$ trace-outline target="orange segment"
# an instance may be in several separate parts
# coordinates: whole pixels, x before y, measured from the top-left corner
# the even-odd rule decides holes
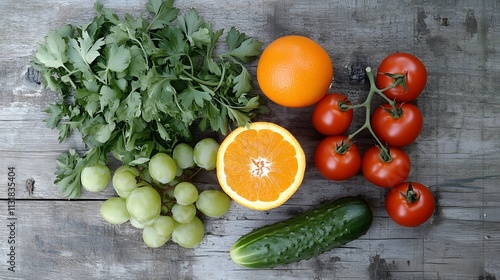
[[[306,165],[305,155],[299,143],[291,133],[279,125],[267,122],[256,122],[247,127],[240,127],[229,134],[219,147],[217,159],[217,177],[222,188],[234,201],[249,208],[259,210],[266,210],[274,208],[284,203],[293,195],[302,182]]]

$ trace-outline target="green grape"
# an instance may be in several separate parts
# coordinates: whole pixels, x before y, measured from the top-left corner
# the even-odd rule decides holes
[[[127,171],[132,172],[135,176],[139,176],[140,174],[140,173],[137,167],[126,165],[122,165],[116,169],[114,173],[119,173],[123,171]]]
[[[162,246],[167,243],[167,242],[170,238],[170,235],[162,235],[157,232],[154,226],[145,226],[143,230],[143,240],[145,244],[149,247],[153,248],[157,248]]]
[[[184,205],[176,204],[172,207],[171,211],[172,213],[172,217],[176,222],[181,223],[185,223],[189,222],[195,217],[196,213],[196,208],[194,204]]]
[[[135,228],[142,229],[145,227],[145,226],[132,217],[130,217],[130,221],[131,225],[135,227]]]
[[[172,233],[172,240],[176,243],[185,248],[193,248],[199,245],[203,238],[205,233],[204,226],[202,222],[199,218],[195,216],[190,222],[186,223],[180,223],[176,225]]]
[[[227,213],[230,207],[231,200],[227,194],[222,191],[216,190],[205,190],[199,194],[196,204],[197,209],[205,215],[211,217],[219,217]]]
[[[124,198],[118,197],[109,198],[109,199],[102,203],[100,211],[102,216],[104,220],[111,224],[121,224],[126,222],[130,219],[130,215],[126,207],[126,202]]]
[[[135,189],[130,193],[126,199],[126,205],[129,212],[132,218],[133,218],[143,225],[146,225],[156,219],[160,213],[161,209],[161,198],[158,192],[153,188],[149,186],[143,186]]]
[[[139,174],[138,169],[133,167],[129,167],[121,168],[125,166],[123,166],[119,168],[115,172],[112,179],[113,186],[116,191],[122,191],[123,193],[130,192],[136,188],[137,186],[137,178],[136,178]]]
[[[157,181],[163,184],[169,183],[175,178],[177,171],[177,167],[174,160],[168,155],[164,153],[157,153],[150,159],[149,164],[149,172],[152,178]]]
[[[175,220],[170,216],[163,216],[163,215],[158,217],[155,221],[154,226],[157,232],[161,235],[167,236],[171,236],[171,235],[176,224]]]
[[[176,145],[173,150],[172,156],[178,167],[182,169],[187,169],[191,168],[195,166],[195,163],[193,157],[193,149],[189,144],[183,143],[179,143],[181,144]]]
[[[93,192],[98,192],[103,190],[107,186],[110,181],[111,177],[111,171],[106,165],[98,164],[97,165],[85,167],[81,173],[81,183],[82,187],[88,191]]]
[[[187,205],[195,203],[198,197],[198,190],[195,185],[189,182],[182,182],[178,184],[177,184],[174,189],[174,194],[173,194],[175,198],[177,203],[183,205]]]
[[[124,198],[126,199],[130,193],[130,192],[123,191],[118,189],[114,187],[115,191],[119,197]]]
[[[198,142],[193,149],[193,159],[197,166],[198,166],[209,171],[215,169],[216,163],[217,154],[220,144],[212,138],[204,138]]]

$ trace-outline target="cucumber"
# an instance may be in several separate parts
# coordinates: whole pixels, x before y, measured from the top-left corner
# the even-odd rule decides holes
[[[364,235],[370,228],[373,218],[373,212],[369,204],[363,198],[348,196],[322,205],[317,208],[310,210],[284,221],[258,228],[239,238],[230,249],[230,256],[233,261],[241,266],[249,268],[270,268],[312,258],[332,249],[343,245]]]

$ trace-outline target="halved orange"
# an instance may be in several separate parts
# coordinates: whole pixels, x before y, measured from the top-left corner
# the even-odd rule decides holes
[[[299,142],[287,129],[276,124],[268,122],[255,122],[246,127],[239,127],[230,133],[221,144],[218,151],[216,169],[219,182],[223,190],[236,202],[251,209],[260,210],[268,210],[279,206],[289,199],[296,191],[301,184],[304,176],[306,161],[304,152]]]

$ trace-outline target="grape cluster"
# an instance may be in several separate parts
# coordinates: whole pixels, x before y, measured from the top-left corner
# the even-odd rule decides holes
[[[196,247],[202,240],[205,234],[204,225],[198,214],[199,213],[209,217],[219,217],[225,214],[229,209],[231,200],[222,190],[204,190],[200,192],[190,179],[197,170],[204,169],[210,171],[215,169],[216,157],[219,145],[213,138],[203,138],[193,147],[186,143],[182,143],[175,146],[171,155],[164,153],[158,153],[151,157],[147,164],[136,166],[123,165],[117,168],[111,178],[104,176],[110,180],[118,196],[110,198],[101,205],[101,215],[106,222],[113,224],[122,224],[128,222],[135,227],[142,229],[143,240],[147,246],[154,248],[160,247],[170,240],[186,248]],[[82,177],[82,181],[98,180],[86,178],[93,174],[100,174],[95,172],[89,172],[89,176]]]

